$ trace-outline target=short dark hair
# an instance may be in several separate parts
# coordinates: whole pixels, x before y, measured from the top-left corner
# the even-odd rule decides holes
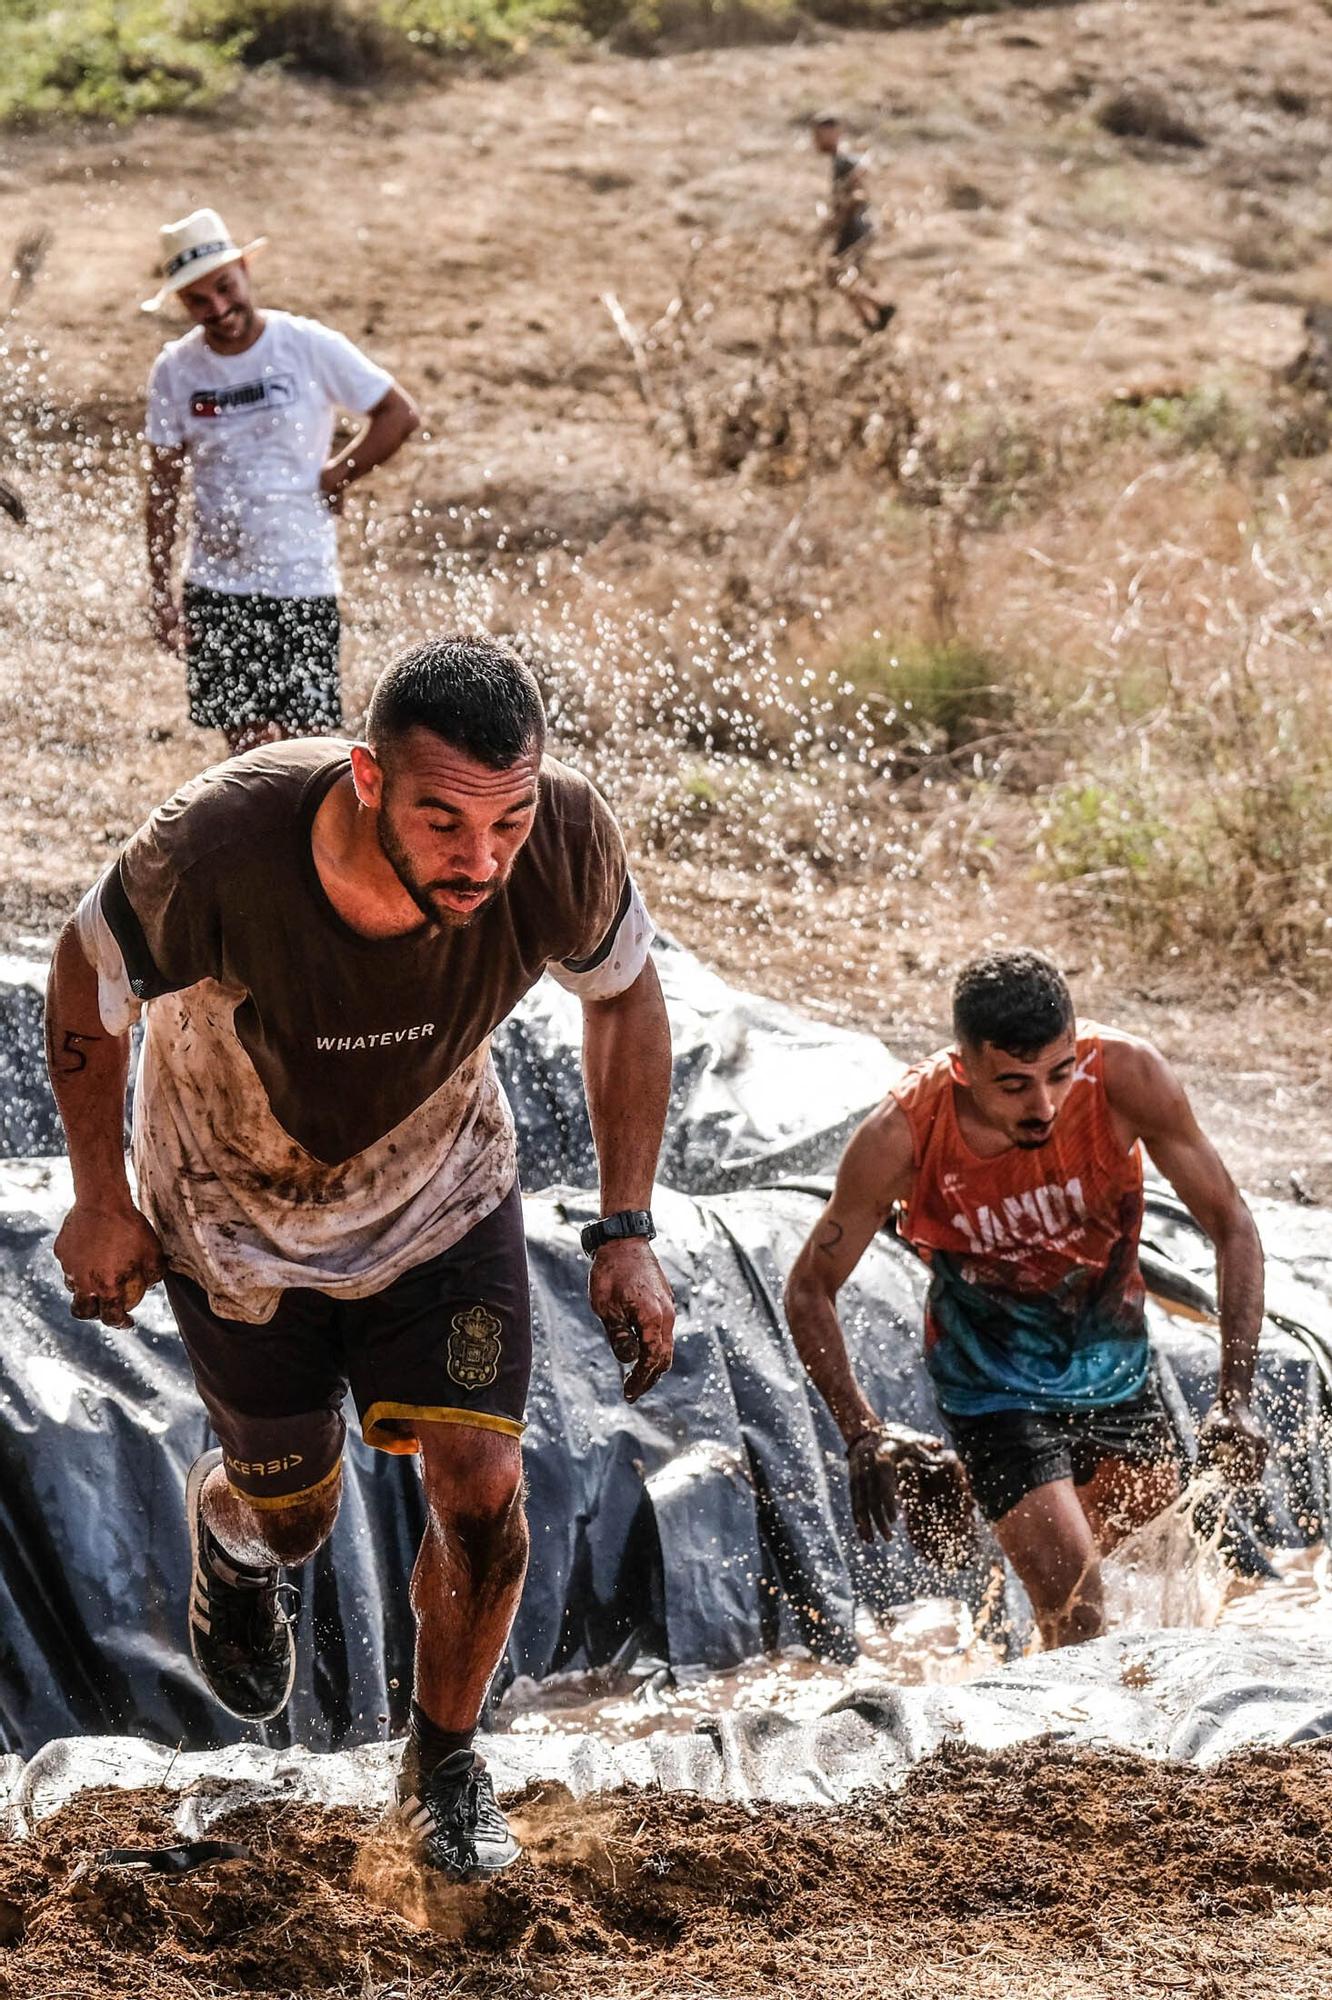
[[[1067,1031],[1076,1020],[1073,999],[1063,975],[1049,958],[1031,949],[989,952],[968,962],[958,974],[953,987],[953,1027],[958,1042],[979,1050],[985,1042],[1020,1060],[1029,1061]]]
[[[486,636],[451,635],[429,642],[400,657],[381,674],[372,692],[366,720],[366,738],[377,755],[394,739],[416,726],[430,730],[463,754],[494,769],[505,769],[533,750],[545,747],[546,721],[539,685],[530,668],[513,652]]]

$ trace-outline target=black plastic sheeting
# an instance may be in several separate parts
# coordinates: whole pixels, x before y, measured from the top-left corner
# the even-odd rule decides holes
[[[544,1675],[650,1652],[676,1665],[723,1667],[792,1640],[834,1660],[853,1657],[855,1612],[949,1591],[978,1607],[991,1571],[985,1554],[959,1579],[930,1569],[901,1541],[867,1552],[850,1528],[841,1442],[796,1361],[779,1305],[783,1277],[818,1208],[816,1187],[736,1185],[830,1166],[852,1117],[881,1093],[895,1066],[870,1038],[837,1036],[727,990],[680,952],[660,955],[679,1041],[668,1168],[696,1191],[659,1190],[660,1248],[681,1305],[677,1367],[642,1407],[623,1405],[619,1371],[588,1308],[576,1227],[595,1210],[592,1195],[554,1190],[526,1202],[538,1337],[526,1453],[534,1557],[503,1675]],[[301,1576],[300,1675],[288,1714],[258,1733],[232,1723],[209,1699],[188,1662],[184,1617],[188,1562],[182,1499],[185,1469],[209,1439],[161,1293],[147,1300],[136,1328],[122,1333],[72,1321],[49,1245],[69,1193],[64,1161],[16,1161],[0,1171],[0,1748],[28,1755],[51,1737],[112,1732],[198,1747],[244,1739],[323,1748],[370,1742],[402,1729],[411,1680],[407,1581],[423,1517],[415,1463],[350,1445],[344,1509],[331,1542]],[[1257,1402],[1279,1446],[1258,1500],[1233,1511],[1231,1541],[1241,1559],[1260,1569],[1263,1547],[1316,1541],[1329,1510],[1332,1319],[1327,1217],[1272,1209],[1262,1215],[1286,1323],[1266,1335]],[[880,1237],[848,1288],[846,1324],[859,1371],[876,1405],[901,1420],[934,1427],[932,1398],[919,1353],[923,1269],[899,1243]],[[506,1045],[506,1074],[525,1139],[525,1173],[577,1164],[586,1139],[576,1065],[576,1023],[558,994],[531,1002]],[[1157,1316],[1162,1387],[1185,1441],[1213,1394],[1217,1344],[1206,1323]],[[1207,1282],[1206,1245],[1168,1202],[1149,1222],[1158,1279],[1195,1304]],[[1021,1633],[1024,1605],[1010,1584],[1014,1631]]]
[[[47,1078],[43,1049],[43,999],[44,967],[16,959],[0,958],[0,1159],[63,1151],[64,1142]]]

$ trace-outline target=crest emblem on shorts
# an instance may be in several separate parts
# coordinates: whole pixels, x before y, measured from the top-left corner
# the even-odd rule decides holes
[[[502,1322],[481,1304],[453,1316],[448,1346],[447,1370],[451,1379],[468,1390],[482,1389],[494,1383],[497,1377],[501,1348]]]

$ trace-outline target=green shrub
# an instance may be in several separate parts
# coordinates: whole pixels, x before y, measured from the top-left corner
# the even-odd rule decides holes
[[[1332,979],[1332,764],[1314,757],[1284,767],[1275,757],[1250,770],[1217,771],[1195,783],[1125,776],[1118,784],[1075,783],[1055,791],[1043,820],[1041,846],[1047,872],[1129,939],[1148,960],[1189,959],[1223,953],[1226,961],[1291,974],[1325,987]]]
[[[355,4],[355,0],[195,0],[188,18],[191,30],[202,38],[229,43],[247,67],[281,62],[299,73],[348,84],[369,83],[411,66],[414,54],[411,44],[382,18],[381,10]]]
[[[572,22],[575,0],[194,0],[190,20],[196,33],[228,42],[248,67],[281,62],[297,72],[349,84],[366,84],[426,66],[429,57],[521,53],[536,37]]]
[[[1238,402],[1227,388],[1217,385],[1205,385],[1190,390],[1149,396],[1139,401],[1116,402],[1109,411],[1108,426],[1113,437],[1143,437],[1181,455],[1208,449],[1228,463],[1234,463],[1252,447],[1258,432],[1260,415],[1253,407]]]
[[[1016,689],[1012,667],[983,650],[958,640],[934,644],[916,640],[896,644],[875,638],[840,659],[836,672],[870,716],[875,738],[926,754],[955,754],[1009,723],[1016,709]]]
[[[429,57],[500,59],[523,53],[534,41],[594,36],[632,53],[788,38],[812,17],[844,25],[891,27],[930,19],[999,11],[1012,0],[70,0],[55,8],[44,0],[0,0],[0,126],[66,116],[129,120],[140,114],[205,107],[233,85],[240,67],[280,63],[306,75],[362,85],[428,68]]]
[[[32,122],[58,115],[126,121],[142,113],[197,108],[213,102],[227,86],[235,51],[224,36],[215,42],[201,40],[178,27],[163,0],[75,0],[55,9],[38,0],[8,0],[0,15],[0,124]]]

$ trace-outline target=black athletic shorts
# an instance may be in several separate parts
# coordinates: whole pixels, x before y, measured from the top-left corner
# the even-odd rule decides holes
[[[256,1507],[287,1505],[332,1482],[346,1439],[341,1407],[350,1386],[366,1442],[391,1453],[414,1452],[421,1424],[461,1425],[521,1437],[531,1361],[529,1285],[521,1197],[517,1187],[457,1244],[365,1299],[339,1300],[311,1289],[284,1291],[273,1319],[258,1326],[215,1315],[202,1288],[182,1274],[168,1272],[164,1282],[202,1398],[221,1444],[229,1483]]]
[[[190,718],[197,726],[234,732],[252,723],[277,722],[292,736],[329,733],[343,726],[339,676],[340,617],[336,597],[288,598],[219,592],[189,583],[183,589],[182,608],[187,634],[186,671]]]
[[[833,244],[831,254],[835,261],[845,260],[856,262],[866,254],[876,233],[875,226],[865,215],[850,217],[839,230]]]
[[[943,1413],[943,1421],[964,1464],[975,1500],[988,1521],[998,1521],[1032,1490],[1057,1479],[1071,1479],[1076,1486],[1088,1483],[1103,1460],[1116,1459],[1138,1464],[1180,1463],[1180,1453],[1175,1433],[1153,1380],[1140,1398],[1096,1409],[1049,1413],[1018,1409],[971,1417]]]

